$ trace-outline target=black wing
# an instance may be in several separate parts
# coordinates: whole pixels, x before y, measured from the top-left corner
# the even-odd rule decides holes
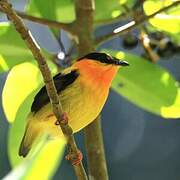
[[[69,73],[67,74],[62,74],[60,73],[53,77],[53,78],[57,92],[58,92],[58,94],[62,91],[69,85],[73,83],[75,81],[79,74],[78,74],[77,70],[74,70]],[[35,97],[31,107],[31,112],[33,112],[35,113],[41,109],[42,107],[50,102],[45,86],[43,87],[42,87]]]

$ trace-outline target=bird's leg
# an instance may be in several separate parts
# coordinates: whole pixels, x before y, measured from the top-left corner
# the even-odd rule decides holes
[[[58,119],[55,123],[55,125],[61,125],[59,124],[61,123],[65,125],[68,123],[68,116],[66,112],[65,111],[62,115],[61,120],[59,123],[59,121]]]
[[[71,161],[72,165],[76,165],[80,164],[83,158],[83,156],[80,150],[79,149],[75,155],[73,154],[75,153],[71,153],[70,147],[68,153],[65,157],[66,160]],[[69,119],[68,120],[68,115],[65,111],[62,115],[61,120],[59,123],[58,119],[55,123],[55,125],[60,125],[60,122],[61,123],[65,125],[67,124]]]
[[[72,165],[76,165],[80,164],[83,158],[83,156],[80,150],[79,149],[76,155],[76,157],[74,157],[69,151],[69,155],[68,153],[65,158],[67,159],[65,160],[71,161]]]

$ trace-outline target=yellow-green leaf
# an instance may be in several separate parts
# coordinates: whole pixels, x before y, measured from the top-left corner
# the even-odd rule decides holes
[[[45,0],[41,0],[35,1],[37,0],[31,0],[26,9],[28,13],[35,16],[47,18],[49,19],[67,23],[72,21],[75,20],[75,10],[74,1],[70,0],[60,0],[62,1],[54,0],[49,1]],[[126,11],[122,4],[126,4],[129,8],[134,4],[134,0],[114,0],[108,1],[100,0],[96,0],[95,3],[95,20],[99,21],[102,20],[107,20],[115,18],[121,14]]]
[[[158,30],[163,31],[167,33],[173,37],[176,41],[180,41],[180,5],[176,5],[178,6],[172,8],[167,11],[169,12],[163,12],[150,19],[149,22]],[[152,14],[157,11],[164,7],[165,7],[173,3],[173,1],[171,0],[158,1],[156,0],[147,0],[149,1],[145,1],[143,5],[145,13],[148,15]]]
[[[23,160],[20,164],[15,167],[14,168],[11,172],[4,177],[4,180],[10,180],[8,179],[19,180],[21,179],[26,180],[30,180],[34,179],[43,180],[47,180],[51,178],[58,166],[60,164],[64,149],[65,144],[65,140],[64,139],[54,140],[48,141],[44,139],[42,139],[42,144],[38,151],[32,156]],[[18,154],[14,154],[15,157]]]
[[[42,77],[38,68],[35,62],[34,63],[26,62],[28,63],[23,63],[14,67],[9,73],[6,80],[3,90],[2,97],[2,102],[4,111],[8,121],[11,122],[15,120],[17,112],[18,112],[19,108],[24,101],[31,93],[39,88],[42,83]],[[48,63],[53,71],[53,73],[56,73],[57,71],[56,67],[52,63]]]
[[[130,65],[129,67],[121,67],[117,75],[112,84],[112,88],[118,93],[129,100],[131,102],[146,110],[151,112],[162,116],[166,118],[180,118],[180,91],[179,86],[177,82],[169,72],[165,69],[156,64],[151,63],[144,59],[135,55],[111,50],[105,50],[105,52],[109,53],[121,59],[128,61]]]
[[[52,1],[45,0],[41,0],[35,1],[37,0],[32,0],[27,4],[26,11],[33,16],[42,17],[52,20],[57,20],[61,22],[65,22],[67,23],[72,21],[75,20],[75,13],[74,4],[72,0],[59,0],[61,1],[55,0],[50,0]]]
[[[0,57],[0,72],[8,71],[9,67],[9,66],[1,54]]]
[[[29,61],[33,59],[31,52],[30,52],[21,38],[12,25],[10,25],[10,23],[5,22],[1,22],[0,25],[0,72],[9,70],[12,67],[17,64],[21,63],[25,61]]]
[[[15,120],[17,112],[19,108],[22,103],[27,97],[28,95],[36,89],[37,89],[41,81],[39,70],[35,64],[27,62],[16,66],[13,68],[12,69],[8,75],[6,82],[3,89],[2,100],[4,111],[6,115],[6,117],[9,122],[13,122]]]
[[[39,70],[36,64],[37,63],[30,63],[26,62],[28,63],[23,63],[19,65],[14,66],[8,75],[3,89],[2,100],[4,111],[7,118],[9,122],[13,123],[10,128],[9,134],[8,149],[9,156],[11,164],[14,165],[18,164],[21,160],[21,158],[17,155],[21,139],[22,139],[25,127],[26,121],[27,116],[30,111],[30,108],[33,101],[35,95],[39,89],[42,85],[42,78]],[[50,62],[49,61],[49,66],[54,75],[57,71],[57,69],[55,65]]]
[[[126,10],[123,5],[126,5],[126,7],[131,8],[133,6],[134,2],[133,0],[105,0],[107,1],[101,0],[96,0],[95,3],[95,21],[108,20],[113,19],[126,12]]]

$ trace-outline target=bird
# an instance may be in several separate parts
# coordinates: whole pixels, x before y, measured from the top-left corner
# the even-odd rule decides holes
[[[92,122],[100,113],[106,101],[108,96],[111,83],[117,72],[120,67],[127,66],[129,65],[128,62],[120,60],[110,55],[105,53],[96,52],[92,52],[80,58],[72,65],[64,70],[53,77],[54,82],[63,110],[68,116],[68,123],[72,129],[74,133],[78,132]],[[24,134],[19,149],[19,156],[26,157],[31,149],[35,141],[42,135],[47,134],[53,138],[63,138],[64,136],[62,132],[57,125],[55,127],[56,118],[52,111],[51,104],[45,87],[44,85],[35,96],[31,107],[31,111],[27,117],[27,122]]]

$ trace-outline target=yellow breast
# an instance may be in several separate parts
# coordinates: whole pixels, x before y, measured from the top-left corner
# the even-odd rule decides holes
[[[74,133],[83,128],[93,121],[97,117],[101,111],[104,105],[108,95],[111,82],[117,70],[117,69],[111,66],[107,66],[101,69],[96,65],[90,63],[88,68],[83,68],[79,67],[84,64],[76,64],[76,68],[81,69],[79,77],[70,85],[64,90],[59,95],[60,99],[63,109],[68,115],[69,119],[69,124],[72,128]],[[62,136],[60,128],[54,125],[56,120],[52,112],[50,103],[44,107],[40,111],[36,113],[34,119],[36,119],[43,128],[45,132],[50,134],[54,136]],[[86,67],[88,67],[87,64],[86,62]]]
[[[93,88],[82,85],[82,84],[78,78],[77,81],[76,81],[60,94],[60,100],[62,104],[63,110],[64,111],[68,114],[69,122],[68,122],[71,127],[72,127],[74,133],[80,130],[86,126],[94,120],[98,115],[101,111],[106,100],[108,95],[108,89],[94,91]],[[51,106],[52,105],[48,104],[46,106],[42,108],[39,112],[36,113],[34,118],[32,119],[36,119],[41,125],[46,133],[48,133],[54,136],[62,136],[62,133],[60,133],[60,128],[54,125],[56,120],[55,116],[52,113]]]

